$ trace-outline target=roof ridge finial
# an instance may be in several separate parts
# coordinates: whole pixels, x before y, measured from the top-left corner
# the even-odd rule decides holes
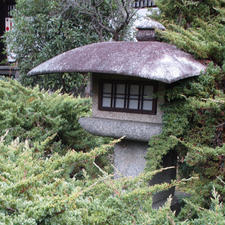
[[[156,37],[155,32],[156,29],[163,30],[167,29],[160,23],[148,17],[146,17],[137,22],[136,28],[138,29],[136,36],[136,39],[139,41],[156,41]]]

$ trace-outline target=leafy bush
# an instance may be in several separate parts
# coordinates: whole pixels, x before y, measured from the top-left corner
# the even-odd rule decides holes
[[[218,89],[218,83],[222,75],[220,68],[211,65],[208,69],[207,73],[198,77],[178,82],[176,85],[169,86],[166,92],[167,101],[163,107],[164,113],[163,120],[164,128],[162,134],[151,139],[149,143],[150,149],[147,154],[148,166],[152,171],[160,166],[160,160],[168,151],[172,150],[177,152],[179,159],[179,173],[181,178],[193,176],[198,177],[198,180],[191,184],[190,190],[192,194],[192,199],[203,207],[209,207],[210,203],[211,190],[214,186],[219,193],[221,202],[225,199],[224,177],[224,152],[225,154],[224,143],[225,131],[224,127],[225,115],[225,96],[223,92]]]
[[[1,140],[0,147],[0,169],[1,173],[0,178],[0,224],[11,224],[15,225],[28,224],[103,224],[132,224],[136,221],[140,224],[145,224],[146,219],[149,218],[147,212],[151,207],[151,200],[149,197],[150,191],[143,187],[143,183],[132,185],[133,181],[125,180],[121,182],[113,181],[111,176],[105,175],[95,180],[89,178],[89,173],[94,167],[93,163],[96,157],[106,153],[107,149],[111,148],[112,144],[95,149],[88,153],[70,151],[63,156],[55,153],[48,158],[42,157],[49,140],[41,143],[38,148],[35,142],[31,144],[35,147],[30,147],[30,142],[20,143],[16,140],[11,145],[6,145]],[[74,165],[78,165],[82,165],[85,170],[83,170],[84,179],[71,178],[70,173]],[[121,190],[127,185],[127,191]]]
[[[1,119],[0,123],[1,133],[5,136],[0,138],[0,224],[8,224],[19,225],[24,224],[31,225],[82,224],[87,225],[91,224],[102,225],[138,224],[142,225],[175,224],[213,224],[217,221],[224,225],[224,214],[225,210],[218,195],[213,191],[212,209],[204,209],[191,202],[187,202],[187,208],[180,217],[176,217],[169,207],[169,203],[158,210],[153,210],[151,197],[154,192],[167,188],[168,184],[157,185],[153,187],[148,186],[149,180],[155,172],[146,172],[135,179],[123,178],[114,180],[112,175],[104,171],[102,158],[107,159],[108,152],[116,141],[102,146],[103,139],[94,137],[81,130],[77,120],[80,116],[89,114],[90,99],[82,99],[56,93],[49,93],[45,91],[40,91],[37,87],[33,89],[25,88],[15,81],[0,81],[0,113]],[[171,91],[170,99],[174,98]],[[96,145],[100,146],[91,150]],[[186,212],[186,218],[182,217]],[[191,218],[194,214],[195,218]]]
[[[44,91],[40,91],[38,87],[32,89],[23,87],[22,85],[15,81],[11,80],[6,81],[0,80],[0,135],[4,135],[8,130],[8,134],[6,138],[7,144],[18,137],[22,140],[40,141],[40,142],[51,136],[53,137],[46,150],[46,154],[50,154],[57,151],[62,153],[62,149],[65,151],[71,148],[78,150],[88,151],[91,148],[101,143],[105,139],[101,138],[97,138],[84,131],[79,125],[78,120],[81,116],[88,115],[90,111],[90,98],[75,98],[66,94],[64,95],[57,93],[51,93]]]
[[[190,184],[190,188],[184,187],[192,193],[192,198],[194,202],[202,207],[210,207],[211,190],[214,186],[220,195],[220,201],[223,202],[225,198],[224,179],[225,181],[224,166],[225,159],[224,157],[225,151],[224,147],[225,139],[225,96],[224,94],[225,88],[224,84],[225,80],[225,50],[224,1],[219,0],[205,1],[188,1],[158,0],[156,4],[162,12],[154,16],[168,28],[164,31],[157,31],[158,39],[174,44],[181,49],[192,54],[208,66],[206,73],[198,77],[180,81],[168,86],[166,93],[166,102],[163,108],[164,113],[163,120],[164,127],[162,134],[149,141],[151,151],[148,152],[148,166],[152,169],[160,167],[160,160],[168,151],[172,150],[177,152],[179,160],[179,174],[181,178],[184,177],[194,176],[199,179]],[[195,216],[190,212],[189,217]]]
[[[0,141],[0,224],[9,225],[71,225],[75,224],[84,225],[119,225],[123,224],[130,225],[136,224],[145,225],[170,225],[181,224],[185,225],[216,224],[225,225],[224,209],[223,205],[219,203],[219,197],[214,190],[212,201],[212,208],[209,210],[201,208],[189,202],[188,203],[191,209],[195,212],[196,219],[185,219],[185,221],[179,220],[169,208],[169,201],[164,207],[154,211],[151,206],[152,201],[151,197],[154,192],[160,188],[160,185],[151,188],[147,185],[149,180],[154,173],[145,173],[134,179],[127,178],[123,178],[116,180],[97,166],[94,162],[96,158],[105,155],[115,142],[94,149],[88,153],[72,151],[67,152],[64,156],[54,153],[47,158],[44,156],[51,138],[46,140],[41,143],[29,142],[30,141],[20,142],[18,138],[10,144],[5,144],[3,136]],[[82,178],[78,179],[76,175],[71,178],[71,170],[78,165],[83,167],[82,174]],[[92,170],[98,168],[98,178],[93,179],[91,175]]]
[[[217,64],[221,66],[225,63],[225,28],[224,24],[225,12],[224,8],[225,6],[224,1],[220,0],[202,1],[191,1],[187,0],[183,1],[163,0],[157,0],[157,6],[160,8],[161,14],[156,16],[167,28],[167,31],[160,32],[160,37],[169,42],[174,44],[180,48],[196,56],[197,58],[211,60]]]

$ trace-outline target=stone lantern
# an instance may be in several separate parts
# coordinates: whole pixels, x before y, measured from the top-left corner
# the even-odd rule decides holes
[[[139,41],[155,41],[156,39],[156,35],[155,31],[156,29],[161,30],[165,30],[165,27],[160,23],[149,18],[143,18],[136,22],[136,27],[138,31],[137,30],[136,39]]]
[[[184,52],[169,44],[155,41],[155,36],[154,29],[165,29],[161,24],[151,20],[138,25],[138,35],[137,39],[143,41],[135,42],[108,42],[96,43],[77,48],[61,54],[41,64],[30,71],[29,75],[45,74],[63,72],[91,72],[91,89],[93,102],[92,109],[92,117],[80,118],[79,122],[82,127],[89,132],[96,135],[118,138],[125,137],[122,141],[115,145],[114,154],[115,178],[122,176],[127,176],[134,177],[140,174],[145,168],[145,157],[148,147],[148,142],[152,136],[160,134],[163,126],[162,119],[163,113],[160,108],[164,101],[164,95],[165,85],[175,82],[179,80],[199,75],[201,71],[205,71],[205,66],[194,59],[191,55]],[[169,169],[155,175],[150,182],[151,185],[168,182],[176,178],[176,173],[175,169]],[[157,208],[163,204],[169,196],[174,194],[174,188],[156,194],[153,198],[153,208]],[[163,159],[163,167],[176,166],[176,154],[170,151]]]

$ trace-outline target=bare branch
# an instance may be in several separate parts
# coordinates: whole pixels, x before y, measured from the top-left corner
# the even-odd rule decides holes
[[[108,1],[102,0],[63,0],[66,4],[66,10],[69,7],[73,7],[73,9],[77,11],[77,13],[88,17],[92,24],[92,26],[98,35],[101,41],[103,38],[103,32],[111,34],[114,40],[120,40],[124,32],[123,32],[128,26],[136,11],[132,7],[131,1],[119,0],[112,0]]]

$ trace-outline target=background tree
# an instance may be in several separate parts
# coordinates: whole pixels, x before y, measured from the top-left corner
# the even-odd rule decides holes
[[[20,71],[20,79],[23,85],[34,85],[38,84],[43,88],[53,90],[62,88],[62,92],[72,92],[76,94],[81,92],[86,84],[87,77],[77,74],[54,74],[46,76],[29,77],[25,76],[30,69],[44,61],[61,53],[74,48],[101,40],[108,40],[113,37],[115,39],[122,37],[123,31],[125,31],[132,17],[130,7],[126,2],[113,0],[107,1],[84,1],[84,2],[68,0],[52,0],[48,1],[42,0],[18,0],[16,4],[16,8],[13,13],[14,23],[14,27],[13,31],[8,33],[5,41],[12,46],[12,51],[16,54],[16,58]]]
[[[108,33],[114,41],[123,40],[126,33],[127,29],[134,16],[136,11],[132,7],[133,0],[67,0],[67,4],[76,9],[78,13],[86,17],[90,21],[92,26],[98,35],[99,36],[99,40],[104,41],[105,39],[105,33]]]
[[[53,90],[63,88],[63,92],[69,92],[73,90],[73,88],[78,89],[84,81],[83,77],[79,75],[75,76],[69,74],[41,77],[34,77],[30,78],[26,77],[27,72],[33,67],[50,58],[62,52],[79,45],[88,43],[88,40],[95,40],[98,38],[92,34],[88,33],[84,35],[82,31],[85,27],[75,26],[75,22],[66,18],[66,16],[62,10],[61,2],[57,0],[48,1],[38,0],[27,1],[29,0],[17,0],[16,9],[13,13],[14,19],[14,30],[8,34],[6,40],[12,47],[12,51],[16,53],[17,57],[16,58],[20,71],[20,79],[23,84],[28,85],[34,85],[38,84],[44,88]]]

